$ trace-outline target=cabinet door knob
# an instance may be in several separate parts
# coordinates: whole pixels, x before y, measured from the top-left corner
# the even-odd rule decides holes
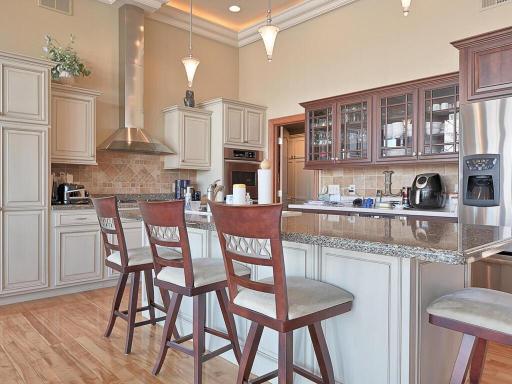
[[[422,154],[422,152],[418,152],[418,156],[421,156]]]
[[[413,151],[412,156],[416,156],[416,152],[414,152]]]

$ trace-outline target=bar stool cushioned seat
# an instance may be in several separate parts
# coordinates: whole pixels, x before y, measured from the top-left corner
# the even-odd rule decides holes
[[[462,290],[443,296],[436,300],[427,308],[427,312],[432,315],[457,321],[499,332],[512,335],[512,295],[508,293],[487,289],[479,288],[467,288]]]
[[[299,277],[287,277],[286,282],[288,298],[288,319],[295,319],[355,300],[354,296],[350,293],[340,288],[330,284],[310,279]],[[234,300],[235,304],[276,319],[276,308],[275,299],[273,294],[254,290],[246,288],[242,288]],[[260,283],[274,284],[273,277],[259,280]]]
[[[226,280],[226,273],[224,263],[222,259],[194,258],[196,259],[192,259],[194,282],[194,287],[200,287]],[[157,274],[157,279],[168,282],[175,285],[185,287],[185,276],[183,268],[165,267]],[[235,263],[234,268],[236,274],[241,276],[250,274],[250,268],[247,267],[239,263]]]
[[[141,247],[128,250],[128,266],[140,265],[153,263],[153,258],[150,247]],[[173,249],[159,246],[157,246],[160,258],[161,257],[168,260],[175,259],[181,259],[182,255],[180,252]],[[116,264],[121,265],[121,257],[119,250],[111,253],[106,259],[111,262]]]

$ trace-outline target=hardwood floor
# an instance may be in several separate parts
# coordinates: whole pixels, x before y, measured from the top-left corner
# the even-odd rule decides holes
[[[136,329],[134,339],[132,354],[127,356],[123,354],[125,337],[126,322],[119,319],[110,339],[103,337],[113,294],[113,288],[99,290],[24,303],[0,307],[0,380],[1,384],[20,383],[121,383],[125,384],[138,383],[162,383],[185,384],[192,382],[193,359],[174,351],[170,350],[159,377],[152,376],[151,372],[159,347],[162,327],[147,326]],[[489,348],[482,384],[512,384],[512,348],[492,344]],[[204,365],[205,384],[226,384],[234,382],[238,367],[220,358],[216,358]],[[124,301],[122,308],[127,307]]]

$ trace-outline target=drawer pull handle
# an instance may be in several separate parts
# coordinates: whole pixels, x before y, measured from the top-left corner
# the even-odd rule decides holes
[[[87,217],[78,217],[80,218],[76,218],[75,220],[87,220]]]

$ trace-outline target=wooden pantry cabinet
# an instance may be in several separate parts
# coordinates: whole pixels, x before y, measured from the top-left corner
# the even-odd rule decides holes
[[[49,162],[48,152],[49,82],[51,62],[0,51],[0,239],[0,297],[41,290],[48,287],[48,208],[48,184]]]
[[[304,103],[306,115],[306,157],[305,166],[309,169],[320,169],[337,167],[346,164],[357,165],[394,162],[404,163],[450,161],[456,161],[458,156],[459,136],[459,81],[458,72],[411,82]]]
[[[69,86],[56,83],[52,83],[52,98],[51,107],[52,113],[51,124],[52,128],[51,133],[51,163],[77,164],[96,165],[96,99],[100,94],[99,92],[87,89]]]

